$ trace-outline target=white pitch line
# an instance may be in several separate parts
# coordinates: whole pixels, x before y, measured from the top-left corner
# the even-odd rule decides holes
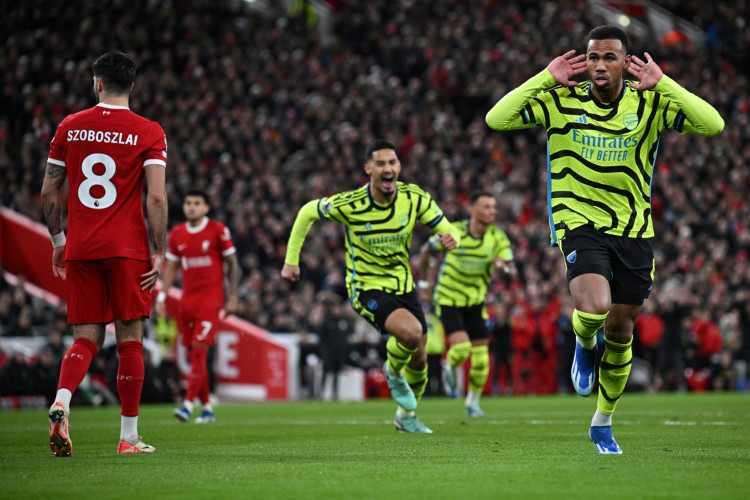
[[[664,425],[675,426],[727,426],[744,425],[744,422],[732,422],[720,421],[706,422],[684,421],[668,421],[670,420],[664,422]]]

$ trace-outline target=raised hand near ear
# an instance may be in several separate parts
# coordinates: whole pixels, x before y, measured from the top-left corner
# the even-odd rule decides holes
[[[656,62],[655,63],[648,52],[644,53],[647,63],[635,56],[631,56],[631,63],[627,70],[637,78],[640,82],[632,82],[627,85],[638,90],[648,90],[653,89],[662,77],[663,72]]]
[[[554,78],[556,83],[565,86],[579,86],[578,82],[571,80],[574,75],[583,73],[587,70],[586,55],[582,54],[575,56],[575,50],[572,50],[552,60],[547,68]]]

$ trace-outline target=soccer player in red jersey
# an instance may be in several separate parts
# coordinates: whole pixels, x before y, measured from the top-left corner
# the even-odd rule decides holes
[[[165,182],[167,151],[166,137],[160,125],[129,110],[129,95],[134,85],[136,66],[133,57],[119,52],[109,52],[99,57],[92,66],[94,90],[98,104],[92,108],[67,116],[60,124],[52,141],[42,189],[42,207],[53,244],[53,274],[66,280],[68,320],[74,327],[74,343],[63,358],[56,399],[49,411],[50,447],[57,457],[71,456],[72,448],[68,427],[70,400],[104,341],[106,324],[114,321],[119,361],[117,384],[121,405],[121,433],[117,454],[153,452],[155,448],[144,443],[138,432],[139,405],[144,375],[143,352],[143,319],[150,314],[150,293],[155,286],[163,263],[166,245],[167,205]],[[66,176],[69,182],[67,242],[62,222],[61,194]],[[142,206],[144,180],[147,187],[146,207],[155,251],[152,257]]]
[[[163,280],[163,287],[157,296],[156,307],[157,314],[164,316],[166,312],[165,304],[166,294],[175,281],[178,268],[181,269],[183,286],[178,318],[178,327],[183,345],[189,350],[191,366],[183,407],[174,410],[175,417],[184,422],[189,421],[193,408],[193,402],[197,397],[202,403],[201,415],[194,421],[198,423],[214,422],[215,418],[209,399],[209,376],[207,366],[209,348],[214,345],[217,328],[222,311],[227,314],[235,313],[238,303],[237,288],[240,274],[236,253],[228,228],[221,223],[207,217],[210,208],[208,196],[204,191],[195,189],[187,192],[183,205],[183,210],[187,221],[173,228],[168,239],[167,263]],[[228,286],[227,301],[224,305],[224,262],[227,262]]]

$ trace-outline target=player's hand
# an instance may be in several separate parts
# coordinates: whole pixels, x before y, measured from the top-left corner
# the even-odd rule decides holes
[[[167,316],[166,305],[166,301],[159,301],[157,300],[155,304],[155,311],[158,315],[163,317]]]
[[[225,309],[225,315],[234,314],[238,309],[239,304],[239,300],[238,295],[234,294],[228,296],[225,306],[224,311]]]
[[[283,278],[288,280],[294,282],[298,281],[300,274],[300,269],[298,265],[291,265],[285,263],[282,269],[281,274]]]
[[[452,250],[457,248],[459,243],[455,240],[453,236],[447,233],[439,234],[440,242],[447,250]]]
[[[143,291],[147,290],[150,292],[155,288],[164,262],[164,254],[157,252],[152,256],[152,267],[150,271],[141,275],[141,280],[140,284]]]
[[[627,86],[640,90],[648,90],[653,89],[662,77],[663,72],[656,62],[655,63],[648,52],[643,53],[647,59],[647,63],[635,56],[631,56],[631,63],[627,70],[632,74],[637,77],[640,82],[631,82]]]
[[[64,280],[66,280],[66,265],[63,259],[65,245],[64,245],[54,248],[53,247],[52,266],[53,274],[55,277],[59,277]]]
[[[506,274],[509,272],[509,268],[506,262],[502,259],[498,257],[498,258],[493,259],[494,264],[495,268],[501,272],[501,273]]]
[[[509,283],[513,282],[516,278],[517,274],[517,270],[513,262],[507,262],[500,258],[496,258],[494,261],[495,268],[499,270],[504,280]]]
[[[573,76],[587,71],[586,54],[575,55],[576,50],[572,50],[552,60],[547,68],[554,78],[556,83],[565,86],[579,86],[578,82],[571,80]]]

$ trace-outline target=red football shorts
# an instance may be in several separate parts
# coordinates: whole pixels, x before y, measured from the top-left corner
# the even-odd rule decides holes
[[[212,307],[192,307],[181,304],[178,320],[178,328],[182,345],[188,348],[195,342],[202,343],[211,346],[215,344],[215,337],[218,329],[220,313],[221,309]]]
[[[141,275],[148,272],[151,268],[149,262],[125,258],[112,258],[99,260],[79,261],[66,261],[67,279],[67,300],[68,320],[69,324],[83,324],[108,323],[117,319],[126,321],[150,316],[151,306],[151,293],[140,289]]]

